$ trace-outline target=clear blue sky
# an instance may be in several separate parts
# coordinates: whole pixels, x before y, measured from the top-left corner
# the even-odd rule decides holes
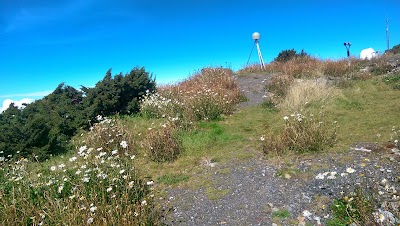
[[[266,63],[272,61],[281,50],[294,48],[299,51],[303,49],[309,54],[323,58],[339,59],[347,56],[343,42],[352,42],[351,53],[358,56],[361,49],[370,47],[382,51],[386,49],[385,22],[388,14],[391,42],[392,46],[400,43],[400,0],[361,1],[283,0],[279,1],[243,0],[124,0],[0,0],[0,106],[5,99],[20,100],[24,98],[39,98],[48,91],[54,90],[59,83],[64,82],[77,88],[81,85],[92,86],[103,77],[109,68],[113,68],[113,74],[121,72],[125,73],[136,66],[143,66],[155,75],[158,83],[166,83],[186,78],[195,71],[207,66],[230,66],[236,71],[245,65],[253,44],[251,34],[257,30],[261,35],[260,46]],[[253,53],[251,62],[257,62],[257,55]]]

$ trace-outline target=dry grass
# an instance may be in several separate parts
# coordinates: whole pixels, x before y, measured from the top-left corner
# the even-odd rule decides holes
[[[309,105],[317,102],[324,103],[332,99],[340,94],[340,90],[334,86],[328,85],[325,81],[321,80],[297,80],[290,86],[283,100],[278,106],[281,109],[285,112],[300,112],[304,110]]]
[[[322,60],[311,57],[298,57],[286,62],[276,62],[274,61],[266,65],[264,70],[259,64],[254,64],[246,67],[238,71],[237,73],[242,75],[254,73],[281,73],[289,75],[295,78],[308,78],[329,77],[340,78],[363,79],[370,78],[371,76],[384,74],[394,68],[386,61],[387,55],[373,60],[360,60],[355,58],[336,60]]]
[[[142,104],[142,112],[157,111],[156,115],[160,115],[166,117],[174,117],[179,116],[184,122],[189,123],[201,120],[212,120],[217,118],[222,114],[228,114],[232,113],[236,105],[240,99],[240,94],[235,80],[233,77],[233,70],[222,68],[204,68],[186,80],[175,85],[160,87],[158,91],[159,98],[151,103],[150,98],[145,98]]]

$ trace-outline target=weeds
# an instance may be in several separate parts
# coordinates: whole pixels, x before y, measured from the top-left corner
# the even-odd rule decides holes
[[[327,225],[349,225],[353,223],[353,221],[357,225],[366,225],[374,222],[373,210],[375,205],[373,200],[370,194],[364,194],[364,192],[359,186],[355,191],[351,197],[346,196],[342,198],[334,200],[334,201],[331,207],[333,214],[334,220],[328,220]]]
[[[278,134],[269,134],[260,138],[264,153],[269,154],[269,153],[282,154],[289,150],[298,153],[322,151],[324,148],[333,146],[336,142],[336,125],[335,121],[332,125],[327,125],[317,117],[311,114],[307,117],[297,113],[296,113],[289,116],[284,116],[285,125],[283,131]]]
[[[384,77],[383,76],[383,80],[386,84],[390,85],[393,89],[400,90],[400,72],[395,73],[391,74],[390,74]]]
[[[277,218],[281,218],[281,219],[285,218],[289,218],[290,216],[290,214],[288,210],[277,210],[272,212],[272,217]]]
[[[183,149],[181,142],[178,138],[177,133],[177,128],[172,123],[168,122],[158,127],[152,127],[148,129],[148,133],[143,141],[144,145],[148,151],[149,157],[153,160],[157,162],[161,162],[172,161],[174,160],[182,153]]]

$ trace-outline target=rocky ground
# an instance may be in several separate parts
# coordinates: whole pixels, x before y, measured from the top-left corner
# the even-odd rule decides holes
[[[362,186],[367,191],[372,189],[381,191],[374,199],[381,205],[381,210],[390,217],[392,212],[398,216],[400,203],[399,195],[400,187],[400,173],[399,166],[400,152],[394,147],[377,147],[369,143],[357,143],[342,153],[324,153],[308,157],[295,157],[284,164],[266,159],[260,154],[255,154],[253,159],[237,161],[221,164],[213,164],[209,162],[202,165],[206,169],[204,175],[196,175],[194,180],[210,180],[213,188],[211,196],[209,189],[201,186],[196,188],[172,188],[166,191],[167,202],[164,215],[164,222],[168,225],[323,225],[330,216],[329,206],[334,199],[351,192],[358,186]],[[267,94],[264,87],[272,75],[252,75],[245,77],[238,77],[237,80],[240,88],[247,97],[248,101],[241,103],[241,108],[261,103]]]

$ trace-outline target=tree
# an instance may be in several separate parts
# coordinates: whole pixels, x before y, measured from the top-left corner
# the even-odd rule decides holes
[[[297,57],[305,57],[309,55],[304,51],[304,49],[299,53],[295,52],[297,51],[293,49],[289,49],[287,50],[282,50],[274,60],[274,61],[279,62],[286,62],[291,60]]]
[[[0,152],[5,156],[11,155],[15,157],[23,156],[27,157],[32,156],[39,160],[45,160],[51,155],[55,155],[64,152],[68,149],[68,141],[81,129],[88,129],[91,122],[95,121],[95,117],[98,115],[108,116],[116,114],[133,114],[139,112],[139,101],[142,96],[146,94],[146,90],[155,91],[155,81],[145,69],[136,67],[124,76],[121,72],[113,78],[111,74],[110,68],[102,80],[98,82],[94,88],[82,87],[82,92],[76,89],[63,83],[59,84],[55,90],[47,96],[30,104],[26,105],[24,109],[19,109],[12,103],[9,108],[0,115]]]
[[[120,73],[112,78],[111,73],[111,69],[108,70],[102,81],[98,82],[94,88],[81,87],[86,96],[84,99],[85,105],[87,109],[87,114],[90,119],[94,119],[98,115],[107,116],[117,114],[136,114],[139,110],[139,100],[141,96],[145,95],[147,89],[151,91],[155,90],[155,81],[149,73],[144,70],[146,69],[136,67],[124,76]]]

